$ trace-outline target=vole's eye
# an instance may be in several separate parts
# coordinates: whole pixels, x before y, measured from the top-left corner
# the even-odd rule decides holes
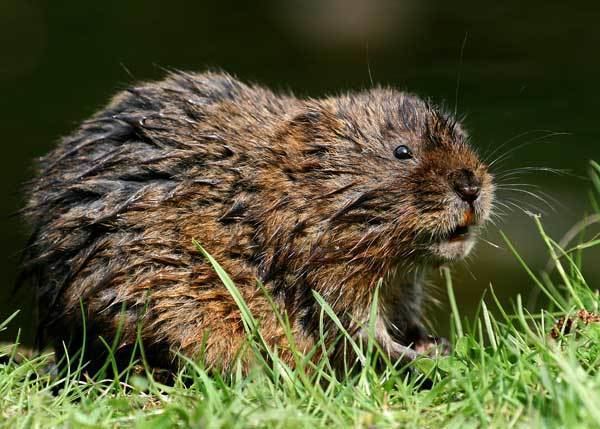
[[[404,160],[412,158],[412,153],[409,148],[405,145],[399,145],[401,146],[397,146],[394,150],[394,155],[397,159]]]

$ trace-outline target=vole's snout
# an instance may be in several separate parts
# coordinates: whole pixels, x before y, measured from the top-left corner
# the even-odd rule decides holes
[[[453,188],[459,197],[464,201],[471,203],[475,201],[479,197],[481,189],[481,182],[470,169],[462,169],[453,173],[450,178]]]

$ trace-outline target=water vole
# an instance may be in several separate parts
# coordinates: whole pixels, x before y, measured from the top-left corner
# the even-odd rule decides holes
[[[375,337],[392,358],[413,357],[432,342],[421,322],[422,282],[429,268],[465,257],[472,248],[478,227],[489,217],[494,191],[491,175],[468,144],[463,128],[450,116],[414,96],[384,87],[330,98],[303,100],[239,82],[227,74],[176,72],[159,82],[142,84],[121,93],[40,161],[37,177],[30,185],[25,213],[33,231],[26,253],[25,270],[39,293],[41,306],[46,312],[42,335],[58,344],[72,337],[81,338],[83,303],[91,363],[105,348],[96,337],[112,338],[121,329],[119,350],[126,351],[135,343],[137,322],[152,365],[174,367],[173,350],[194,357],[203,350],[207,365],[229,370],[245,337],[240,314],[231,296],[191,241],[196,238],[230,274],[261,326],[263,337],[291,361],[284,334],[266,297],[256,284],[260,280],[289,319],[298,348],[308,352],[318,339],[320,309],[311,291],[321,294],[351,334],[363,337],[376,284],[383,278]]]

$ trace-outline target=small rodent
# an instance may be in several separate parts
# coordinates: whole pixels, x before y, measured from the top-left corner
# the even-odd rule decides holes
[[[40,333],[61,351],[63,341],[75,350],[80,348],[84,325],[87,337],[86,354],[92,366],[101,364],[107,351],[99,336],[110,345],[119,331],[117,351],[128,359],[139,329],[150,365],[176,370],[178,353],[194,358],[202,355],[207,366],[226,372],[232,369],[245,338],[239,310],[222,282],[192,242],[196,238],[231,276],[260,325],[263,336],[290,365],[294,365],[287,338],[258,280],[262,282],[281,312],[288,318],[297,348],[307,354],[319,339],[321,309],[312,292],[317,291],[335,312],[345,329],[357,338],[364,338],[377,282],[381,279],[375,337],[391,359],[412,359],[437,341],[428,336],[421,321],[422,284],[429,269],[463,258],[471,251],[477,231],[490,215],[494,193],[493,177],[468,143],[466,134],[454,118],[415,96],[388,88],[376,88],[323,99],[300,99],[242,83],[227,74],[171,72],[166,79],[129,88],[121,93],[40,161],[37,176],[29,185],[25,216],[33,231],[25,253],[24,277],[35,286],[44,314]],[[335,326],[325,314],[324,322],[329,341],[336,339]],[[342,362],[340,348],[333,347],[331,358],[335,364]]]

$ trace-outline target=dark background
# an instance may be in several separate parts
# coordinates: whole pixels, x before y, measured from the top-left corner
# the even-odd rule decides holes
[[[537,185],[552,198],[551,208],[528,194],[504,194],[499,197],[518,201],[518,207],[544,213],[543,222],[556,239],[585,214],[590,183],[586,179],[589,159],[600,160],[600,100],[600,6],[597,2],[531,1],[486,2],[472,1],[317,0],[232,2],[121,0],[92,2],[76,0],[0,0],[0,119],[2,206],[0,266],[4,274],[0,295],[0,321],[19,307],[22,314],[0,338],[12,339],[20,327],[24,339],[30,341],[35,321],[32,296],[26,289],[13,294],[13,286],[27,230],[13,213],[22,205],[21,183],[32,175],[32,159],[47,152],[61,135],[71,132],[79,122],[107,102],[111,94],[136,80],[161,79],[165,68],[199,70],[217,66],[245,80],[252,80],[302,96],[316,96],[372,86],[371,82],[394,85],[453,107],[456,103],[476,146],[485,154],[513,137],[507,149],[528,142],[532,143],[513,152],[495,172],[521,166],[540,166],[570,170],[570,175],[556,176],[538,172],[511,181]],[[454,270],[459,304],[466,315],[472,314],[482,293],[490,284],[505,303],[518,293],[531,294],[531,283],[499,237],[497,227],[490,226],[484,238],[501,246],[500,250],[482,241],[474,256]],[[506,232],[535,270],[543,268],[547,257],[531,219],[517,209],[505,214],[497,226]],[[598,251],[585,259],[589,284],[599,285]],[[441,332],[446,329],[448,317],[447,305],[433,315]],[[551,132],[567,133],[543,138]],[[444,302],[445,291],[437,293]]]

